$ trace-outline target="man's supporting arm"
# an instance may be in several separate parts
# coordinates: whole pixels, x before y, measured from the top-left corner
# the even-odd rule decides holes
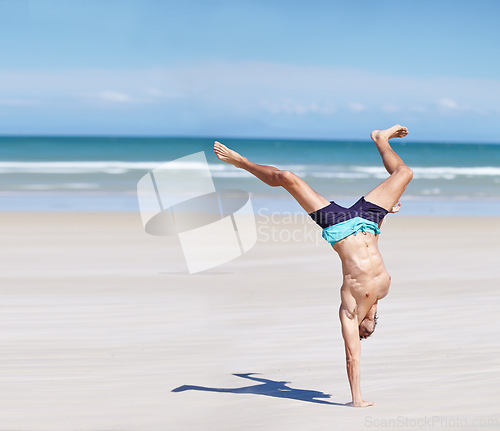
[[[347,373],[352,395],[352,402],[349,404],[355,407],[362,407],[374,405],[374,403],[368,402],[362,400],[360,385],[360,360],[361,350],[359,334],[358,320],[354,310],[349,310],[341,303],[339,314],[342,330],[342,335],[344,340],[346,356],[346,363]]]

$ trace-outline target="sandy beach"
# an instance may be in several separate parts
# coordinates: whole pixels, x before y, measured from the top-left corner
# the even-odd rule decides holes
[[[1,430],[138,430],[269,430],[500,429],[498,402],[500,398],[500,343],[497,318],[500,301],[499,218],[427,217],[392,216],[385,220],[379,245],[393,280],[390,293],[379,305],[379,324],[373,338],[362,342],[362,391],[364,399],[378,403],[375,407],[356,409],[342,405],[350,400],[338,314],[341,273],[339,260],[327,243],[320,240],[319,230],[310,220],[258,219],[258,242],[249,252],[233,261],[202,273],[189,276],[177,238],[153,237],[144,232],[138,213],[11,212],[1,214],[2,264],[0,329]]]

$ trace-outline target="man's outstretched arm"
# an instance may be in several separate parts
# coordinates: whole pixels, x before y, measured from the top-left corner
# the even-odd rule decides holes
[[[348,378],[351,390],[352,398],[351,406],[356,407],[363,407],[375,405],[374,403],[365,401],[362,400],[360,385],[360,360],[361,350],[357,315],[354,312],[347,309],[344,304],[341,304],[339,313],[346,354],[346,365]]]

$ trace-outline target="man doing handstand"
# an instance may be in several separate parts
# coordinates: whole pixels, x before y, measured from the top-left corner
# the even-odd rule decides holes
[[[389,139],[405,137],[408,133],[407,127],[396,125],[388,129],[372,131],[371,136],[380,154],[384,165],[390,176],[378,186],[356,202],[353,206],[346,208],[328,200],[313,190],[308,184],[291,172],[270,166],[258,165],[218,142],[214,143],[214,152],[219,159],[249,172],[270,186],[281,186],[289,192],[318,225],[323,228],[322,235],[333,247],[342,261],[343,282],[341,288],[341,302],[339,313],[346,354],[347,373],[352,395],[351,406],[360,407],[375,405],[374,403],[363,401],[360,388],[360,340],[369,337],[375,330],[377,302],[387,295],[391,279],[385,268],[378,246],[378,237],[383,219],[389,212],[394,213],[400,210],[399,200],[413,176],[412,172],[390,146]]]

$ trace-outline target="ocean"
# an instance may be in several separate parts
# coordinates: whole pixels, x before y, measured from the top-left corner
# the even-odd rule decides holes
[[[303,211],[284,190],[267,186],[249,174],[217,160],[212,151],[213,138],[86,137],[0,137],[0,197],[2,211],[138,211],[136,188],[138,180],[151,170],[166,162],[201,151],[205,152],[214,182],[218,189],[240,189],[250,193],[255,213]],[[390,141],[394,149],[414,171],[414,178],[402,199],[401,215],[497,215],[500,208],[500,145],[467,143],[419,143],[406,139]],[[257,163],[266,164],[293,171],[328,199],[348,207],[362,195],[368,192],[388,176],[372,141],[339,141],[256,139],[225,139],[214,137]],[[186,167],[185,174],[200,167],[192,164]]]

